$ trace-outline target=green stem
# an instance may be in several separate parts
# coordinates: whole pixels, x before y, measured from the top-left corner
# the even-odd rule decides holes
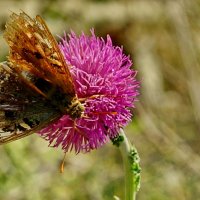
[[[139,164],[139,156],[137,151],[135,147],[131,144],[130,143],[123,130],[121,128],[120,133],[120,138],[121,136],[123,137],[123,141],[121,142],[119,146],[122,154],[124,164],[125,176],[125,200],[136,200],[136,193],[138,192],[140,185],[140,172],[141,170]]]

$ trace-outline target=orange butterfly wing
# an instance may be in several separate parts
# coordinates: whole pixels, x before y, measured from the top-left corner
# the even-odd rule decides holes
[[[75,91],[72,78],[68,66],[56,41],[50,32],[43,19],[39,16],[33,19],[29,17],[26,13],[23,12],[18,15],[13,13],[6,24],[6,29],[4,33],[4,36],[10,48],[10,53],[8,57],[9,62],[0,63],[0,77],[1,75],[0,92],[0,144],[4,144],[27,136],[44,127],[61,116],[63,107],[67,109],[64,110],[73,118],[80,117],[84,109],[80,102],[78,100]],[[58,94],[60,99],[56,99]]]
[[[4,33],[4,37],[8,43],[10,47],[10,54],[8,59],[14,67],[12,68],[16,73],[21,76],[24,81],[33,89],[44,96],[48,96],[42,91],[27,78],[27,74],[29,76],[38,77],[48,82],[54,86],[59,88],[64,94],[72,99],[76,96],[74,87],[71,75],[69,69],[70,66],[67,65],[65,61],[61,51],[55,39],[50,32],[43,19],[39,16],[33,19],[29,17],[26,13],[23,12],[18,15],[14,13],[10,16],[10,18],[6,24],[6,29]]]

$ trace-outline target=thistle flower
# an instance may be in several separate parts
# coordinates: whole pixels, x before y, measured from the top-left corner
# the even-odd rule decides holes
[[[78,154],[80,151],[87,152],[93,149],[96,149],[106,143],[109,139],[117,136],[120,128],[126,126],[131,119],[132,114],[131,113],[130,108],[134,107],[134,103],[138,94],[139,83],[135,78],[137,73],[135,70],[131,70],[132,63],[129,57],[123,54],[122,48],[113,46],[110,36],[108,36],[106,41],[102,38],[96,37],[93,29],[91,32],[91,36],[86,36],[83,32],[79,37],[73,32],[61,39],[60,47],[63,53],[67,63],[71,66],[70,71],[73,79],[76,92],[79,99],[82,99],[85,107],[84,115],[80,118],[73,120],[67,115],[63,115],[59,120],[47,126],[38,133],[47,140],[48,140],[51,146],[56,147],[61,146],[65,152],[73,150]]]

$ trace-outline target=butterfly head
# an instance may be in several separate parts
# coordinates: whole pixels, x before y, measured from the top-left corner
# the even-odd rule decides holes
[[[67,114],[69,114],[72,119],[81,118],[79,117],[83,116],[84,111],[85,109],[82,103],[75,97],[71,102],[71,103],[66,109]]]

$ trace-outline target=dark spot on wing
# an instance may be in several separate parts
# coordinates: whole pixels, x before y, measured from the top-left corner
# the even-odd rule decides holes
[[[42,59],[43,57],[39,52],[35,52],[34,54],[37,59]]]

